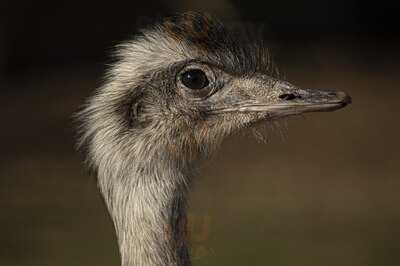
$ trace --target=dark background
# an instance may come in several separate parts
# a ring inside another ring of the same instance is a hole
[[[380,265],[400,266],[400,179],[399,73],[400,45],[399,24],[400,4],[388,1],[225,1],[148,1],[94,1],[1,1],[0,6],[0,115],[1,122],[0,179],[0,265],[118,265],[118,253],[112,226],[96,187],[95,179],[86,172],[81,162],[83,157],[74,150],[74,127],[71,117],[94,88],[100,84],[114,45],[132,36],[140,25],[148,24],[153,18],[185,10],[206,10],[230,22],[247,21],[266,29],[281,70],[290,81],[300,86],[344,90],[353,96],[354,104],[348,108],[332,113],[314,114],[292,119],[271,130],[269,143],[261,145],[245,134],[231,138],[205,167],[193,190],[189,217],[194,265]]]
[[[116,44],[132,36],[140,25],[144,24],[152,18],[170,14],[184,10],[205,10],[231,20],[242,20],[266,25],[278,39],[313,41],[335,34],[344,34],[367,39],[372,42],[398,40],[398,20],[400,4],[387,1],[372,2],[359,0],[323,1],[314,0],[302,1],[214,1],[207,0],[200,3],[193,1],[159,1],[150,0],[144,1],[109,2],[105,1],[7,1],[3,3],[0,33],[1,41],[0,51],[3,73],[15,77],[39,67],[47,67],[98,64],[105,61],[111,48]]]

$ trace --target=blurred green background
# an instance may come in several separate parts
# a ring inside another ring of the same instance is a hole
[[[193,263],[199,265],[395,266],[400,265],[400,126],[399,122],[400,46],[396,16],[399,10],[399,4],[383,1],[375,4],[363,1],[281,1],[277,2],[259,1],[207,1],[199,3],[192,1],[154,1],[122,3],[29,2],[3,2],[0,31],[0,116],[1,120],[0,181],[0,265],[27,266],[62,265],[119,265],[118,250],[111,222],[96,186],[95,177],[88,174],[82,163],[83,157],[74,150],[74,127],[71,117],[95,87],[99,86],[113,45],[131,36],[139,24],[147,23],[147,18],[181,10],[196,9],[208,10],[230,21],[244,20],[266,26],[271,35],[276,60],[288,81],[303,87],[345,90],[353,97],[354,104],[338,112],[314,114],[288,119],[280,126],[270,130],[267,144],[260,144],[246,131],[227,140],[220,151],[204,165],[191,194],[189,214]]]

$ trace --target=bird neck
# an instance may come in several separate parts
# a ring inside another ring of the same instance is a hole
[[[121,173],[110,172],[108,177],[99,177],[99,183],[115,226],[121,255],[122,266],[161,265],[185,266],[190,265],[189,254],[186,244],[186,213],[187,177],[182,169],[172,162],[161,164],[159,159],[157,165],[151,162],[131,167]]]

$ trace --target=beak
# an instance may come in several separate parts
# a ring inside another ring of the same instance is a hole
[[[228,107],[213,111],[222,112],[242,112],[249,113],[260,112],[268,114],[268,118],[277,118],[292,115],[296,115],[309,112],[318,112],[333,111],[344,107],[352,102],[351,97],[345,93],[340,91],[324,91],[308,89],[301,89],[287,82],[281,81],[277,81],[268,89],[263,88],[262,93],[259,88],[255,90],[258,92],[249,98],[238,101]]]

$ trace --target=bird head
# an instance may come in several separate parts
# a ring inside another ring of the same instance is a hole
[[[276,72],[267,49],[260,40],[253,40],[241,31],[230,30],[217,20],[208,15],[193,13],[187,13],[164,20],[161,24],[144,31],[131,41],[118,46],[117,61],[111,68],[106,82],[89,101],[87,107],[82,113],[85,118],[83,139],[90,141],[92,146],[103,148],[103,153],[93,155],[98,158],[117,149],[128,154],[156,154],[162,149],[178,159],[196,158],[202,154],[206,154],[223,139],[234,132],[262,121],[266,123],[272,120],[308,112],[336,110],[345,106],[351,102],[351,98],[342,92],[312,90],[299,88],[276,77]]]

